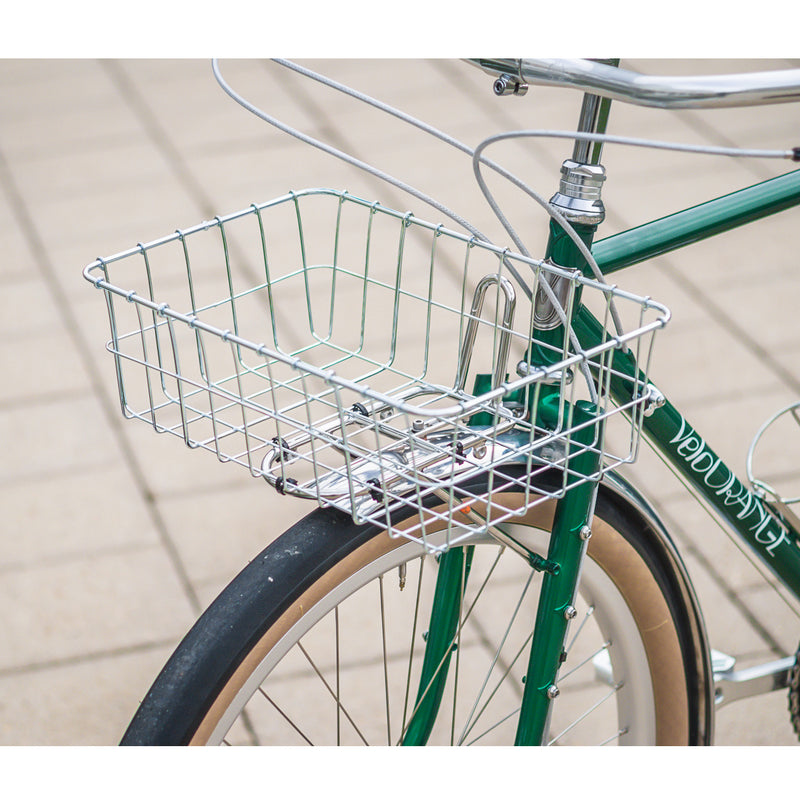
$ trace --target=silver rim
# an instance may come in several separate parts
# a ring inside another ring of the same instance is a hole
[[[414,671],[419,669],[429,613],[425,601],[435,580],[435,558],[422,554],[419,544],[408,542],[370,563],[331,590],[296,622],[256,667],[231,702],[210,737],[208,744],[398,744],[413,712],[418,686]],[[540,580],[516,555],[486,538],[469,542],[476,547],[444,696],[431,744],[512,744]],[[644,645],[628,606],[611,579],[594,561],[585,559],[577,611],[567,638],[568,656],[559,676],[560,695],[555,702],[546,744],[655,744],[656,722],[652,683]],[[530,539],[541,548],[547,533],[517,525],[513,535]],[[404,590],[400,590],[400,564],[407,564]]]

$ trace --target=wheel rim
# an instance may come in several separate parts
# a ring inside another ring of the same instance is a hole
[[[327,592],[293,624],[253,669],[235,693],[223,700],[224,714],[198,736],[211,744],[270,740],[278,724],[283,728],[274,743],[334,743],[396,744],[412,713],[415,696],[414,667],[421,662],[422,635],[427,624],[427,610],[417,605],[416,590],[420,571],[425,582],[435,572],[430,555],[422,560],[418,544],[393,542],[390,550],[361,568]],[[456,653],[433,743],[490,744],[511,742],[528,654],[524,642],[529,637],[535,605],[532,601],[539,580],[518,577],[528,570],[520,558],[485,538],[473,542],[482,562],[469,581]],[[656,713],[646,651],[628,605],[613,582],[595,562],[587,558],[581,581],[581,599],[567,639],[569,652],[559,677],[560,695],[554,706],[547,743],[654,744],[656,739]],[[286,720],[292,700],[328,719],[333,740],[321,739],[321,731],[305,720]],[[388,619],[397,620],[396,601],[407,589],[415,592],[415,613],[404,612],[402,636],[388,630]],[[546,547],[547,533],[524,526],[514,526],[514,536],[528,538],[535,547]],[[352,608],[382,610],[377,622],[356,621]],[[409,561],[405,590],[397,592],[399,565]],[[354,625],[361,628],[345,654],[343,643]],[[367,687],[366,666],[379,677]],[[322,633],[340,641],[322,645]],[[251,696],[257,704],[240,716]],[[259,687],[269,675],[271,683],[263,691]],[[496,609],[503,609],[503,622],[498,622]],[[388,700],[386,686],[394,687]]]

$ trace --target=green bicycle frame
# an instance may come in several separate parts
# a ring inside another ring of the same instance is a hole
[[[800,533],[767,501],[750,491],[719,458],[666,397],[664,404],[643,419],[643,428],[649,439],[697,492],[750,547],[760,559],[796,597],[800,598]],[[602,271],[607,274],[794,206],[800,204],[800,169],[694,207],[598,241],[592,251]],[[576,317],[574,328],[584,347],[600,341],[601,325],[582,307]],[[637,368],[629,353],[615,351],[613,368],[628,376],[635,376]],[[627,380],[612,380],[611,391],[616,401],[631,395]]]
[[[662,395],[662,404],[650,407],[642,419],[644,433],[694,489],[750,547],[767,567],[796,597],[800,598],[800,532],[767,501],[753,493],[714,452],[667,398]],[[800,171],[794,171],[599,241],[591,249],[603,273],[607,274],[800,204]],[[613,355],[611,395],[621,405],[630,401],[634,385],[641,385],[643,378],[630,351],[616,350]],[[541,702],[542,682],[537,686],[526,686],[522,709],[530,692],[534,693],[541,708],[539,714],[528,720],[521,715],[517,735],[517,743],[536,744],[546,722],[546,703]],[[591,348],[603,342],[603,327],[585,307],[580,307],[571,324],[583,348]],[[541,634],[536,629],[531,649],[531,662],[552,659],[555,645],[547,646],[560,609],[551,603],[540,616],[550,619],[549,629]],[[559,508],[571,502],[569,493],[559,504]],[[543,586],[541,606],[548,602]]]
[[[662,402],[649,408],[642,419],[644,433],[694,489],[749,546],[766,566],[796,597],[800,598],[800,532],[767,501],[752,492],[714,452],[667,398],[662,395]],[[734,228],[800,203],[800,171],[794,171],[599,241],[593,246],[592,251],[602,271],[607,274]],[[644,380],[630,351],[616,350],[613,355],[611,395],[620,405],[630,401],[635,379]],[[583,348],[591,348],[603,342],[603,327],[585,307],[580,307],[573,320],[573,329]],[[534,744],[545,722],[544,710],[531,721],[520,718],[517,742]],[[531,650],[532,661],[535,648],[548,640],[544,634],[539,641],[535,635]],[[552,649],[536,653],[536,660],[552,658]],[[545,612],[554,621],[558,609],[551,605]],[[526,687],[525,692],[536,691],[541,698],[541,687]],[[569,494],[558,505],[569,502]]]
[[[643,417],[644,434],[695,490],[750,547],[773,574],[800,599],[800,532],[769,502],[753,493],[723,462],[666,397],[663,403]],[[569,490],[558,504],[548,558],[558,569],[545,573],[518,725],[516,744],[539,744],[547,723],[550,700],[557,695],[556,683],[568,618],[568,608],[575,590],[585,545],[581,547],[575,534],[587,523],[596,485],[591,483]],[[591,252],[605,275],[800,204],[800,169],[594,242]],[[416,733],[408,743],[423,744],[432,725],[448,666],[442,664],[443,651],[449,648],[457,621],[443,609],[456,603],[452,594],[433,607],[432,627],[445,617],[444,636],[433,650],[437,667],[427,690],[431,699],[421,703],[412,727]],[[632,383],[640,372],[630,351],[614,352],[611,394],[620,405],[630,400]],[[586,350],[602,342],[603,327],[585,307],[578,307],[572,328]],[[576,250],[552,225],[549,248],[559,248],[557,264],[585,268]],[[461,562],[445,572],[446,580],[462,574]],[[578,231],[588,245],[592,239],[585,231]],[[584,464],[584,474],[591,474],[595,466]],[[458,595],[463,594],[463,583],[458,579]]]

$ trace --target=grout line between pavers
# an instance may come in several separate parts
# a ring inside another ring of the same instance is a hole
[[[146,132],[170,165],[183,188],[198,202],[202,213],[209,218],[215,214],[211,200],[187,166],[180,152],[173,144],[160,125],[156,116],[148,106],[121,65],[116,60],[103,60],[99,63],[108,73],[113,83],[133,112],[141,121]]]
[[[89,549],[70,552],[61,552],[52,556],[36,557],[29,561],[21,561],[0,563],[0,576],[9,573],[16,574],[35,571],[55,566],[61,566],[71,563],[83,562],[96,558],[100,559],[113,557],[128,553],[137,553],[154,549],[160,544],[155,541],[143,541]]]
[[[761,638],[769,649],[776,655],[785,655],[783,648],[775,638],[741,599],[741,591],[733,589],[714,565],[686,534],[676,518],[659,503],[654,501],[654,505],[669,529],[679,534],[682,540],[680,549],[683,554],[692,556],[735,609],[744,617],[746,621]],[[749,558],[747,553],[743,550],[744,557]],[[776,593],[783,599],[783,595]],[[709,644],[713,647],[713,641]]]
[[[0,668],[0,680],[27,674],[83,664],[90,662],[147,652],[166,647],[174,648],[176,641],[175,637],[124,647],[89,652],[78,655],[10,667]]]
[[[796,393],[800,395],[800,381],[784,368],[777,360],[772,357],[771,352],[755,341],[739,323],[688,277],[680,272],[669,260],[664,260],[663,265],[663,272],[675,282],[686,294],[695,298],[703,298],[703,303],[709,316],[719,324],[730,336],[744,347],[780,380],[783,385]]]
[[[0,150],[0,180],[21,231],[27,240],[35,261],[60,315],[62,323],[66,329],[85,367],[93,393],[99,404],[142,498],[184,592],[194,612],[200,612],[199,599],[189,579],[188,574],[156,503],[145,474],[122,430],[121,423],[116,409],[117,403],[109,397],[91,354],[91,350],[82,333],[46,249],[32,216],[14,178],[4,154]]]

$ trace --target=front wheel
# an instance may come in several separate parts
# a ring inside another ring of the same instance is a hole
[[[438,562],[419,545],[370,526],[358,527],[339,512],[317,509],[282,535],[241,572],[189,632],[157,679],[127,730],[122,744],[401,744],[428,689],[419,683]],[[698,735],[698,685],[688,611],[670,569],[654,554],[644,521],[607,492],[600,491],[579,590],[580,600],[570,630],[545,744],[694,744]],[[469,549],[469,575],[459,601],[459,619],[446,669],[446,681],[428,744],[513,744],[541,579],[522,558],[486,536],[477,536],[458,545]],[[555,504],[550,500],[531,509],[508,529],[538,552],[546,552]]]

